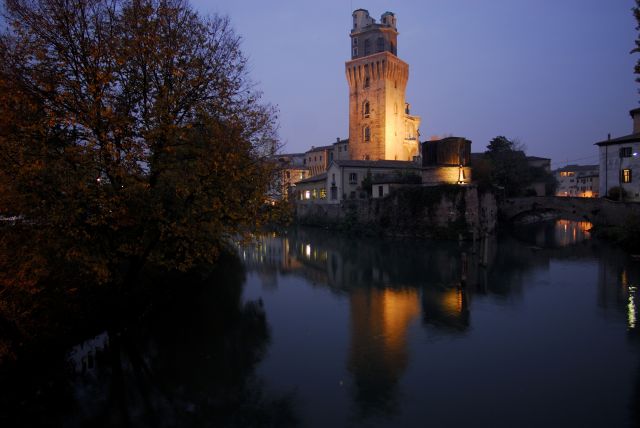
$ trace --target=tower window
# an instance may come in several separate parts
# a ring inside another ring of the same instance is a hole
[[[369,127],[365,127],[364,130],[363,135],[364,133],[364,141],[369,143],[371,135],[370,134],[370,129]]]
[[[353,55],[355,58],[358,54],[358,49],[359,48],[355,47],[353,49]]]
[[[359,39],[355,38],[353,40],[353,46],[358,46],[358,40]]]
[[[363,108],[363,113],[365,118],[368,118],[370,114],[370,103],[367,101],[365,101]]]
[[[377,40],[377,52],[383,52],[384,50],[384,39],[381,37],[380,36]]]
[[[369,88],[370,86],[370,77],[368,76],[365,77],[364,88]]]
[[[371,46],[370,46],[371,44],[369,39],[366,39],[364,43],[364,55],[370,55]]]

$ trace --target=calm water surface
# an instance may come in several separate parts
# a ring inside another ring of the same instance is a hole
[[[589,239],[588,224],[560,221],[523,228],[485,244],[381,240],[347,237],[329,231],[300,229],[259,238],[257,244],[239,249],[243,269],[232,264],[195,298],[183,300],[120,334],[106,333],[74,348],[69,355],[69,369],[54,409],[46,416],[67,426],[295,426],[330,427],[354,426],[621,427],[638,425],[640,392],[640,351],[638,344],[637,288],[640,284],[640,262],[600,242]]]

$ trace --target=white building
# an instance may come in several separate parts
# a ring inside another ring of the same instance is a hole
[[[599,174],[600,178],[599,183],[599,192],[600,196],[604,196],[608,195],[611,189],[616,187],[624,189],[626,201],[640,201],[640,107],[630,111],[630,114],[633,120],[633,133],[622,137],[607,140],[596,143],[599,148]]]
[[[336,204],[349,199],[363,199],[370,196],[377,197],[384,197],[389,193],[392,184],[399,184],[414,180],[416,184],[420,184],[420,167],[416,162],[384,160],[376,161],[354,160],[334,160],[326,173],[303,180],[297,183],[297,201],[303,203],[323,203]],[[398,180],[390,180],[389,177],[396,177]]]
[[[558,183],[556,191],[556,196],[567,197],[597,197],[599,193],[598,181],[599,173],[599,165],[568,165],[553,172]]]

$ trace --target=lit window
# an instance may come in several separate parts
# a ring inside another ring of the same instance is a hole
[[[352,184],[357,184],[357,173],[350,173],[349,176],[349,183]]]
[[[313,199],[317,199],[318,195],[318,193],[316,189],[313,189],[312,193],[312,197]]]
[[[311,192],[310,190],[306,190],[304,196],[305,194],[305,199],[309,200],[310,198],[311,200]]]
[[[623,183],[631,183],[632,181],[632,170],[630,169],[623,169],[622,171],[621,178]]]
[[[321,188],[319,192],[320,198],[321,199],[326,199],[327,195],[326,193],[326,189],[325,188]]]

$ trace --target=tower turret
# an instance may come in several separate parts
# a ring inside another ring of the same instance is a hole
[[[409,65],[397,57],[397,17],[391,12],[385,12],[381,17],[380,24],[371,18],[367,10],[359,9],[353,12],[353,26],[350,33],[351,43],[351,60],[346,63],[346,74],[349,85],[349,133],[351,159],[390,160],[411,160],[418,152],[418,130],[421,118],[409,114],[405,97],[405,93],[409,75]]]

